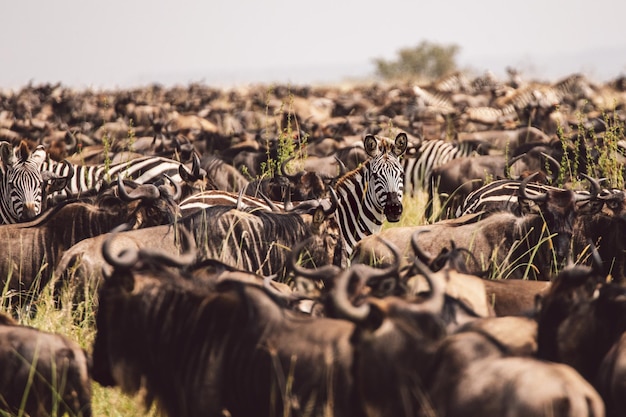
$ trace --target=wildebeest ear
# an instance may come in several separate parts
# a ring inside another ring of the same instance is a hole
[[[323,206],[319,205],[316,209],[313,215],[313,224],[314,230],[319,230],[320,225],[325,221],[326,215],[325,215]]]
[[[394,153],[398,156],[400,156],[405,153],[406,149],[407,149],[408,141],[407,135],[405,133],[401,132],[396,136],[394,149]]]
[[[13,163],[12,147],[10,143],[3,140],[0,144],[0,155],[2,172],[5,174],[9,166],[11,166]]]
[[[370,134],[369,134],[365,136],[364,141],[364,146],[365,150],[369,156],[373,157],[377,155],[378,151],[378,142],[375,136]]]

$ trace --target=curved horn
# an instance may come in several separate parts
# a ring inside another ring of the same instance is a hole
[[[296,179],[296,175],[292,174],[288,174],[286,171],[286,164],[291,161],[295,158],[295,155],[292,155],[292,156],[283,161],[281,165],[281,176],[283,176],[291,180],[295,180]]]
[[[192,161],[192,172],[191,172],[195,179],[200,179],[201,177],[201,163],[198,155],[195,151],[193,154]]]
[[[139,251],[138,258],[144,261],[157,261],[167,266],[175,267],[179,268],[188,266],[192,264],[196,261],[196,248],[195,241],[190,232],[185,227],[181,227],[176,230],[180,231],[181,238],[181,245],[183,249],[181,253],[176,255],[168,252],[151,248],[144,248]]]
[[[334,156],[334,157],[338,163],[340,170],[338,175],[337,178],[340,178],[344,176],[347,172],[348,171],[346,166],[340,158],[335,155]]]
[[[118,232],[129,230],[131,228],[129,224],[124,223],[111,230],[110,234],[103,243],[102,248],[102,253],[104,260],[116,269],[130,269],[135,265],[139,258],[137,250],[126,249],[122,250],[119,254],[115,255],[112,252],[112,242],[115,238]]]
[[[551,167],[552,172],[557,174],[556,175],[555,177],[553,174],[553,178],[557,178],[560,170],[561,166],[560,162],[550,155],[544,152],[540,152],[540,153],[549,163]]]
[[[588,180],[591,186],[590,190],[590,194],[589,198],[594,199],[598,197],[602,190],[602,188],[600,184],[600,181],[584,173],[581,173],[581,176]],[[579,195],[577,193],[577,200],[581,197],[585,197],[587,196]]]
[[[310,237],[300,242],[293,247],[290,253],[288,261],[288,267],[295,275],[306,278],[327,282],[339,274],[341,270],[341,268],[335,265],[325,265],[318,268],[312,269],[305,268],[298,264],[298,258],[303,248],[307,246],[312,237]]]
[[[418,236],[422,233],[432,231],[429,229],[423,229],[415,232],[411,237],[411,244],[415,255],[419,258],[424,260],[430,264],[435,258],[430,254],[424,251],[420,246],[418,240]]]
[[[173,197],[172,197],[174,201],[179,201],[182,196],[182,188],[178,182],[173,181],[173,180],[169,175],[165,174],[163,174],[166,179],[171,183],[174,189],[174,193]]]
[[[328,209],[324,209],[323,211],[326,216],[327,216],[333,213],[337,210],[338,206],[338,197],[333,187],[329,187],[329,189],[331,205]]]
[[[64,137],[64,141],[66,145],[66,150],[70,151],[74,149],[77,145],[78,141],[75,135],[68,129],[66,129],[66,133]]]
[[[349,269],[342,271],[339,276],[335,280],[335,285],[331,292],[331,294],[333,305],[339,315],[353,322],[358,323],[364,322],[369,315],[371,306],[367,303],[365,303],[359,306],[356,306],[351,303],[348,295],[348,286],[354,274],[354,270],[350,267]]]
[[[263,287],[270,297],[283,303],[288,305],[292,303],[297,302],[304,300],[310,300],[310,298],[305,296],[294,293],[289,293],[283,292],[278,289],[272,285],[276,276],[267,276],[263,277]]]
[[[118,180],[118,190],[120,199],[127,202],[133,201],[141,199],[155,200],[160,197],[160,192],[158,188],[152,184],[143,184],[139,186],[134,190],[129,193],[126,190],[122,178],[118,175],[117,182]]]
[[[441,314],[444,305],[445,295],[445,289],[446,285],[445,280],[441,274],[443,273],[434,273],[416,256],[414,260],[414,265],[417,271],[423,275],[427,282],[430,288],[430,293],[429,297],[420,303],[415,305],[414,309],[420,312],[429,312],[435,315]]]
[[[271,199],[262,192],[259,189],[258,194],[260,196],[266,204],[267,203],[271,210],[273,212],[277,213],[281,212],[281,211]]]
[[[526,187],[531,180],[536,177],[540,173],[536,172],[523,179],[523,180],[520,184],[518,191],[519,198],[537,202],[542,202],[546,201],[548,197],[547,193],[543,193],[538,195],[529,195],[526,189]]]
[[[388,277],[398,272],[400,266],[401,254],[397,246],[388,240],[375,235],[375,238],[387,247],[390,251],[395,261],[385,268],[375,268],[368,265],[360,264],[355,264],[352,268],[359,273],[362,277],[366,278],[366,282],[371,280]]]

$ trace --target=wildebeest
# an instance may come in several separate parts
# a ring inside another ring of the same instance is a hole
[[[498,278],[519,278],[527,276],[542,279],[548,279],[552,273],[563,265],[570,253],[575,218],[578,214],[577,203],[594,199],[595,194],[578,194],[571,190],[555,188],[544,191],[537,195],[532,195],[525,190],[532,176],[523,180],[519,186],[519,198],[523,202],[520,216],[507,211],[499,211],[489,214],[482,212],[428,225],[392,228],[382,231],[381,235],[401,248],[401,252],[410,258],[412,254],[410,244],[411,234],[421,231],[430,231],[419,236],[419,245],[427,253],[434,255],[451,246],[451,242],[472,252],[474,256],[468,259],[468,268],[473,274],[491,267]],[[365,263],[379,262],[389,257],[384,248],[371,239],[363,239],[356,247],[353,258]]]
[[[505,345],[500,344],[497,340],[482,332],[468,331],[449,336],[442,342],[433,361],[432,383],[428,392],[433,405],[432,415],[447,417],[480,416],[488,417],[513,416],[577,417],[604,416],[604,404],[596,390],[573,369],[567,365],[540,361],[531,357],[520,357],[512,356]]]
[[[115,266],[112,275],[106,278],[99,292],[100,302],[96,320],[98,330],[93,350],[93,379],[104,386],[119,386],[129,395],[145,389],[147,402],[155,400],[168,416],[219,415],[225,410],[232,416],[270,416],[284,412],[315,415],[330,413],[336,416],[415,415],[425,400],[414,390],[421,387],[421,372],[428,367],[430,354],[446,332],[439,317],[443,303],[442,282],[433,282],[429,292],[419,303],[409,303],[401,299],[369,300],[359,307],[351,306],[345,295],[346,285],[355,274],[366,273],[371,268],[363,265],[343,271],[336,289],[336,311],[350,319],[310,318],[285,309],[261,287],[237,281],[222,281],[212,288],[200,286],[186,277],[184,272],[164,269],[144,254],[109,253],[110,247],[105,245],[105,257]],[[187,388],[183,390],[170,390],[172,379]],[[187,317],[181,322],[175,317]]]
[[[152,248],[177,253],[179,249],[176,238],[179,228],[189,231],[194,235],[194,243],[198,250],[198,259],[217,259],[229,265],[265,276],[277,274],[278,281],[284,279],[287,262],[291,248],[301,241],[311,237],[307,262],[312,265],[341,264],[343,257],[343,245],[334,216],[335,204],[328,207],[320,203],[316,206],[303,206],[290,212],[272,212],[255,207],[249,208],[232,205],[221,205],[202,208],[171,224],[119,233],[115,241],[116,249],[137,250],[141,248]],[[110,271],[110,267],[103,261],[100,249],[107,236],[99,236],[78,243],[70,248],[63,255],[54,274],[63,281],[73,280],[79,282],[100,282],[103,268]]]
[[[34,299],[48,282],[51,274],[62,254],[73,245],[83,239],[107,232],[119,224],[129,223],[136,227],[142,227],[171,222],[174,215],[175,206],[169,194],[164,194],[154,185],[146,184],[128,193],[120,182],[117,188],[103,190],[95,202],[66,202],[52,209],[30,222],[0,226],[0,246],[4,254],[0,266],[0,276],[4,277],[1,281],[7,297],[18,304],[27,304]],[[114,194],[116,189],[120,190],[120,197]]]
[[[20,325],[8,316],[0,313],[0,386],[0,410],[15,415],[27,414],[32,417],[46,417],[68,413],[72,416],[90,417],[92,413],[91,404],[91,361],[87,353],[77,343],[62,335],[44,332],[31,327]]]
[[[104,386],[119,386],[125,393],[133,394],[146,389],[148,403],[155,400],[168,416],[222,415],[224,409],[234,416],[271,416],[288,412],[298,414],[308,412],[318,416],[325,410],[337,416],[355,415],[358,404],[351,400],[353,351],[349,339],[353,325],[344,320],[307,318],[283,308],[261,287],[236,281],[225,281],[212,288],[193,285],[178,273],[172,274],[157,265],[143,270],[138,266],[131,271],[117,268],[104,282],[99,293],[99,305],[96,321],[98,330],[93,349],[93,379]],[[172,380],[185,389],[171,390]],[[172,318],[164,322],[161,317]]]

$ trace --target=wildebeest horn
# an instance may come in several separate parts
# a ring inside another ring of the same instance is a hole
[[[526,156],[526,153],[522,153],[508,160],[508,161],[506,164],[506,169],[509,170],[513,164],[525,156]]]
[[[588,180],[591,186],[590,192],[590,196],[587,198],[593,199],[597,198],[600,193],[602,190],[602,188],[600,184],[600,181],[581,172],[581,176]],[[584,199],[587,199],[586,196],[577,194],[576,200]]]
[[[276,275],[272,276],[267,276],[263,277],[263,287],[268,295],[270,295],[273,299],[281,302],[287,305],[304,300],[310,300],[310,298],[305,296],[294,293],[283,292],[278,289],[272,284],[277,282],[273,279]]]
[[[418,236],[422,233],[432,231],[429,229],[424,229],[416,231],[412,236],[411,239],[411,244],[415,255],[429,264],[432,262],[435,257],[428,253],[423,250],[420,246],[418,240]]]
[[[198,155],[195,151],[193,154],[192,161],[192,174],[196,179],[200,179],[201,177],[201,163]]]
[[[337,313],[349,320],[358,323],[365,321],[369,315],[370,309],[368,302],[358,306],[353,305],[350,301],[348,293],[348,287],[352,278],[355,277],[362,282],[369,282],[375,279],[381,279],[397,273],[400,262],[400,253],[398,248],[390,242],[384,239],[376,237],[390,249],[394,256],[396,262],[385,268],[375,268],[368,265],[360,264],[354,264],[348,269],[341,272],[335,280],[332,292],[332,299]]]
[[[366,320],[370,312],[370,305],[367,303],[357,306],[353,305],[350,301],[348,294],[348,286],[354,274],[353,268],[342,271],[335,279],[335,284],[332,290],[332,298],[334,307],[340,316],[356,323],[360,323]]]
[[[236,209],[242,211],[240,210],[244,210],[245,206],[243,202],[244,189],[242,188],[239,192],[236,204]]]
[[[262,192],[259,190],[257,193],[268,205],[270,207],[271,211],[276,213],[281,212],[281,211],[271,199]]]
[[[174,194],[172,197],[174,201],[179,201],[182,195],[182,189],[179,183],[173,180],[169,175],[165,174],[163,174],[166,179],[171,183],[174,189]]]
[[[445,288],[446,284],[445,279],[441,274],[447,274],[446,270],[436,273],[432,272],[428,266],[416,257],[414,259],[414,265],[417,271],[423,275],[427,282],[430,288],[430,296],[419,304],[413,304],[411,309],[421,312],[428,312],[437,315],[441,314],[443,308],[445,296]]]
[[[131,225],[124,223],[111,230],[110,234],[103,243],[102,248],[102,253],[104,260],[116,269],[130,269],[135,265],[139,258],[137,250],[124,249],[118,254],[114,255],[112,252],[112,242],[118,233],[123,231],[130,230]]]
[[[201,167],[201,162],[196,152],[193,152],[192,161],[192,167],[191,172],[182,162],[179,167],[179,174],[184,182],[193,182],[201,179],[207,175],[206,171]]]
[[[327,216],[335,212],[338,206],[338,197],[333,187],[329,187],[330,198],[331,204],[329,208],[323,210],[324,214]]]
[[[180,227],[177,229],[182,237],[181,242],[183,252],[177,255],[151,248],[144,248],[139,251],[138,258],[143,261],[152,263],[157,261],[164,265],[178,268],[188,266],[196,261],[196,248],[195,241],[191,234],[191,232],[184,227]]]
[[[524,178],[524,179],[520,184],[518,191],[519,198],[520,198],[537,202],[545,202],[548,197],[547,193],[544,193],[536,195],[529,195],[526,189],[527,184],[540,173],[536,172]]]
[[[346,166],[340,158],[335,155],[334,156],[334,157],[338,163],[340,170],[337,178],[340,178],[344,176],[347,172],[348,171]]]
[[[540,152],[540,153],[549,163],[553,172],[558,174],[555,177],[553,174],[553,178],[557,178],[559,172],[561,168],[561,166],[560,162],[550,155],[544,152]]]
[[[143,184],[139,186],[134,190],[128,193],[123,183],[122,177],[118,175],[118,190],[120,199],[128,202],[137,200],[141,199],[152,200],[157,200],[160,196],[160,191],[155,185],[151,184]]]
[[[66,144],[66,149],[69,151],[73,150],[77,145],[78,141],[74,133],[67,129],[64,138],[64,140]]]
[[[295,245],[292,249],[289,256],[288,265],[289,269],[297,275],[302,277],[325,282],[339,274],[341,268],[335,265],[325,265],[318,268],[312,269],[305,268],[298,264],[298,258],[303,248],[308,245],[312,237],[310,237]]]
[[[291,180],[294,180],[296,176],[291,174],[288,174],[286,171],[286,165],[295,158],[295,155],[292,155],[292,156],[283,161],[281,165],[281,171],[280,169],[281,175]]]

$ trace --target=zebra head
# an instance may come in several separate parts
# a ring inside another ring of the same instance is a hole
[[[389,222],[398,222],[403,211],[402,200],[404,184],[404,169],[399,159],[406,151],[408,142],[407,135],[399,132],[394,141],[386,137],[367,135],[364,139],[364,147],[367,153],[371,158],[369,162],[369,169],[364,172],[366,182],[368,185],[365,197],[376,210],[383,213]]]
[[[0,214],[4,223],[14,223],[31,219],[40,213],[42,208],[42,188],[44,180],[40,168],[47,155],[43,145],[39,145],[33,152],[30,151],[26,142],[22,141],[15,151],[8,142],[0,142],[1,171],[2,175],[1,188],[1,206]]]

